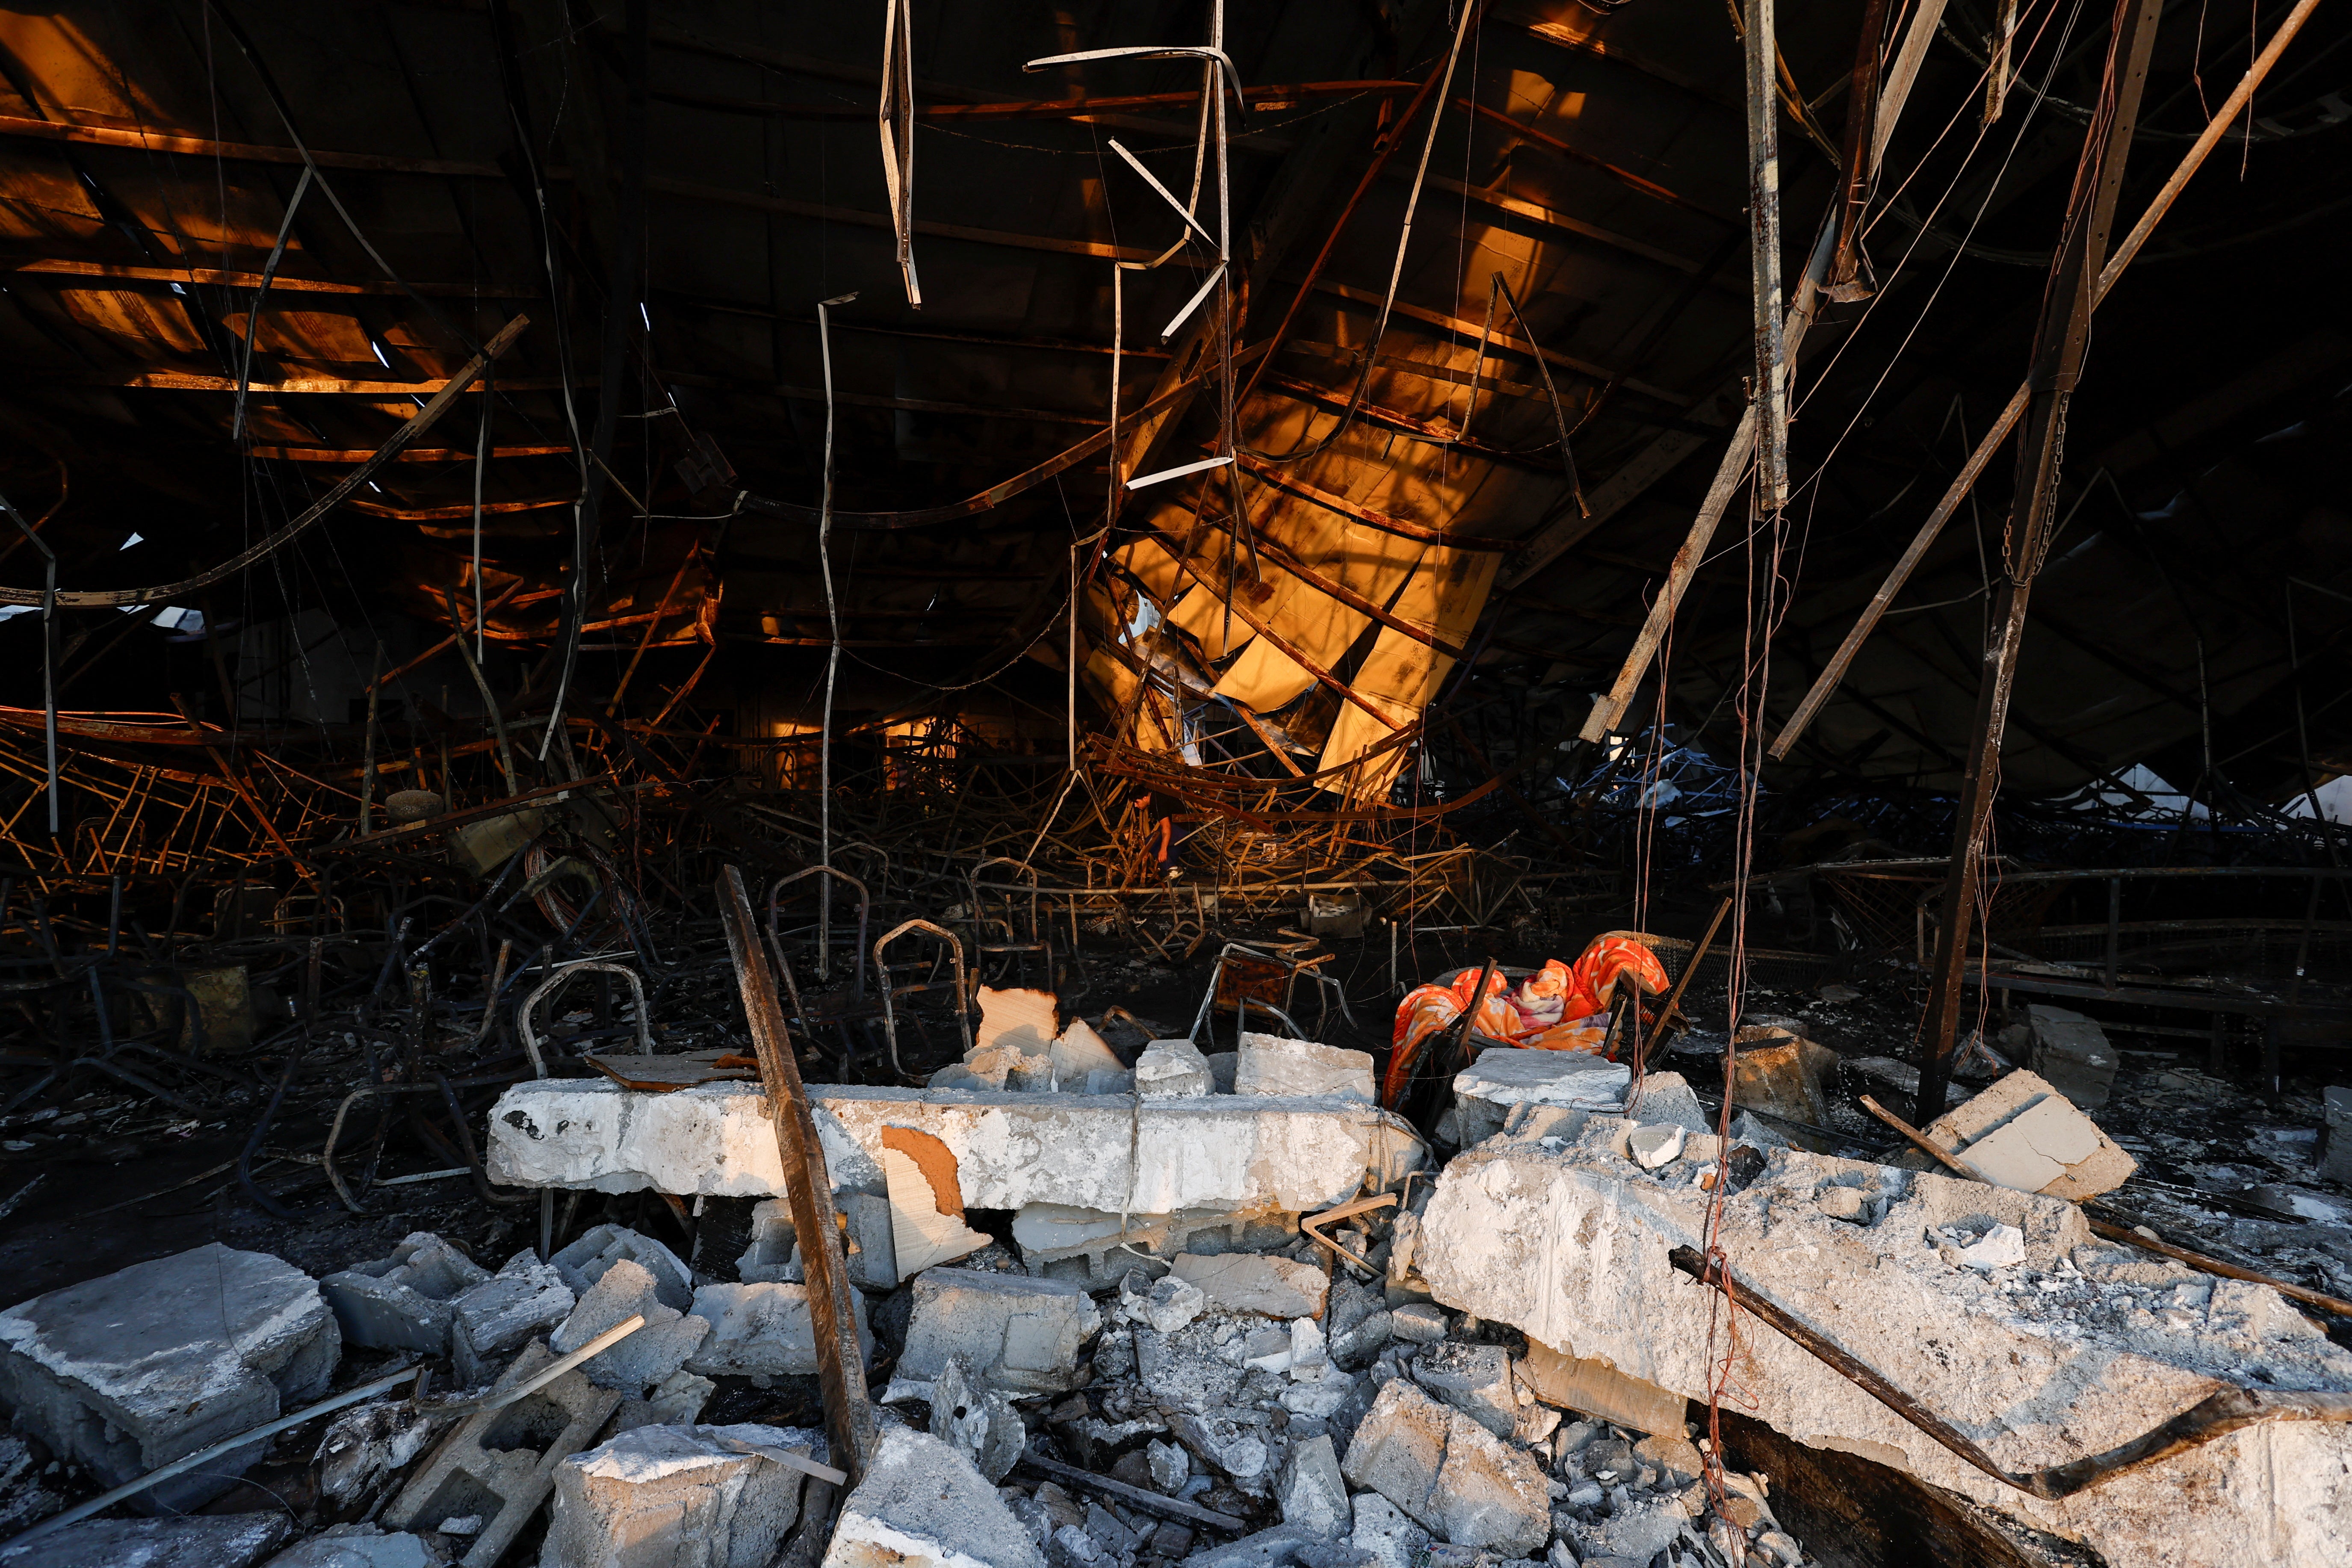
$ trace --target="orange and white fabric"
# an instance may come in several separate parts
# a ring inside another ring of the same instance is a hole
[[[1655,995],[1667,989],[1668,978],[1653,951],[1633,932],[1610,932],[1595,939],[1572,964],[1551,959],[1513,992],[1502,975],[1492,975],[1473,1026],[1475,1033],[1525,1048],[1599,1051],[1605,1042],[1609,1010],[1621,980],[1642,994]],[[1430,1038],[1460,1019],[1480,971],[1469,968],[1448,985],[1427,984],[1415,988],[1400,1002],[1393,1025],[1390,1064],[1383,1081],[1382,1103],[1397,1105]]]

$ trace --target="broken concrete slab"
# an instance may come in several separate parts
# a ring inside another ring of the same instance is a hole
[[[541,1568],[768,1568],[798,1517],[804,1474],[767,1458],[729,1446],[730,1442],[761,1446],[822,1458],[824,1440],[815,1432],[749,1424],[728,1426],[650,1426],[625,1432],[594,1447],[566,1457],[555,1468],[551,1523],[538,1559]]]
[[[896,1373],[902,1377],[926,1383],[940,1375],[951,1356],[961,1356],[976,1381],[1012,1393],[1064,1393],[1080,1385],[1080,1349],[1102,1324],[1101,1314],[1083,1287],[1069,1282],[948,1268],[929,1270],[915,1279],[912,1315]]]
[[[867,1470],[845,1500],[821,1568],[1045,1568],[1045,1558],[1036,1542],[971,1461],[939,1439],[904,1426],[885,1426]]]
[[[566,1458],[588,1447],[622,1402],[622,1394],[597,1386],[574,1368],[509,1405],[468,1415],[446,1436],[381,1514],[382,1523],[394,1531],[437,1531],[452,1518],[480,1521],[459,1561],[463,1568],[492,1568],[537,1511],[553,1484],[553,1471]],[[507,1369],[495,1386],[508,1389],[534,1377],[557,1358],[543,1342],[533,1342]]]
[[[692,1271],[664,1244],[622,1226],[604,1224],[594,1226],[552,1256],[549,1261],[577,1297],[584,1297],[614,1262],[625,1258],[636,1264],[653,1278],[658,1300],[665,1305],[683,1312],[690,1302],[693,1288]]]
[[[2079,1109],[2095,1109],[2105,1104],[2110,1094],[2120,1058],[2100,1025],[2082,1013],[2038,1002],[2027,1008],[2031,1041],[2029,1065],[2035,1073]]]
[[[1632,1079],[1630,1068],[1589,1053],[1489,1047],[1454,1080],[1455,1142],[1466,1148],[1500,1131],[1511,1109],[1525,1103],[1612,1112],[1620,1107]]]
[[[845,1258],[850,1282],[865,1289],[894,1290],[901,1281],[892,1226],[892,1208],[888,1199],[849,1189],[835,1194],[836,1207],[843,1218]],[[766,1199],[755,1205],[750,1214],[750,1240],[736,1264],[737,1279],[745,1283],[803,1283],[803,1268],[787,1199]]]
[[[557,1355],[568,1354],[635,1314],[644,1316],[646,1324],[583,1364],[581,1371],[596,1385],[633,1395],[667,1378],[684,1365],[712,1331],[709,1320],[675,1310],[659,1300],[657,1284],[650,1272],[627,1258],[614,1258],[547,1342]]]
[[[1377,1491],[1366,1490],[1352,1498],[1352,1530],[1349,1540],[1355,1548],[1373,1554],[1381,1568],[1422,1568],[1423,1554],[1433,1540],[1430,1533]]]
[[[1423,1145],[1407,1123],[1375,1106],[1239,1096],[1160,1099],[998,1093],[815,1085],[811,1093],[877,1173],[886,1127],[916,1129],[938,1137],[954,1158],[962,1203],[971,1207],[1016,1210],[1034,1202],[1150,1215],[1213,1208],[1239,1214],[1313,1211],[1396,1183],[1423,1163]],[[719,1082],[658,1095],[585,1079],[529,1079],[504,1091],[488,1121],[489,1175],[502,1184],[772,1198],[785,1194],[777,1142],[758,1087]],[[845,1163],[826,1140],[827,1162],[839,1184]]]
[[[1283,1521],[1332,1540],[1346,1537],[1353,1525],[1349,1494],[1330,1437],[1327,1435],[1290,1444],[1276,1486],[1276,1500]]]
[[[1336,1096],[1369,1104],[1374,1102],[1373,1063],[1370,1053],[1247,1030],[1240,1036],[1232,1092],[1243,1095],[1300,1097]]]
[[[930,1384],[929,1432],[957,1449],[992,1483],[1000,1483],[1018,1461],[1026,1446],[1027,1433],[1020,1415],[1003,1394],[978,1384],[961,1356],[951,1356]]]
[[[1465,1415],[1436,1403],[1406,1378],[1388,1382],[1349,1441],[1344,1472],[1350,1484],[1378,1491],[1416,1521],[1457,1546],[1494,1548],[1501,1555],[1524,1558],[1542,1550],[1550,1534],[1549,1495],[1545,1474],[1531,1458],[1500,1440]]]
[[[1181,1254],[1171,1261],[1171,1273],[1201,1289],[1212,1302],[1226,1309],[1287,1320],[1300,1317],[1319,1318],[1326,1308],[1330,1278],[1318,1268],[1276,1256],[1245,1253],[1208,1256]]]
[[[2271,1386],[2352,1391],[2352,1359],[2272,1290],[2135,1257],[2127,1271],[2106,1278],[2106,1248],[2071,1204],[1974,1182],[1793,1151],[1776,1151],[1752,1184],[1722,1197],[1717,1240],[1743,1287],[1807,1322],[1925,1408],[1957,1425],[2006,1469],[2030,1471],[2105,1453],[2260,1369]],[[1713,1294],[1668,1265],[1672,1247],[1704,1247],[1712,1195],[1668,1171],[1647,1174],[1614,1150],[1616,1129],[1598,1118],[1579,1142],[1556,1151],[1517,1143],[1469,1151],[1447,1168],[1423,1216],[1416,1262],[1439,1300],[1688,1398],[1706,1396]],[[2121,1562],[2188,1565],[2334,1560],[2352,1551],[2352,1429],[2300,1422],[2253,1428],[2120,1474],[2070,1500],[2045,1501],[1990,1480],[1813,1356],[1751,1317],[1743,1329],[1736,1373],[1758,1419],[1805,1445],[1862,1454]],[[2026,1262],[1991,1277],[1945,1258],[1942,1228],[2015,1226],[2025,1239]],[[1813,1199],[1831,1184],[1861,1186],[1881,1217],[1866,1226],[1822,1215]]]
[[[694,1296],[692,1318],[709,1324],[708,1335],[681,1359],[688,1372],[706,1377],[814,1375],[817,1370],[813,1322],[806,1285],[782,1283],[715,1283],[703,1286]],[[862,1355],[870,1361],[874,1347],[863,1294],[854,1291],[849,1294]]]
[[[284,1513],[274,1512],[148,1519],[93,1519],[68,1526],[38,1541],[20,1546],[0,1546],[0,1568],[253,1568],[291,1535],[292,1524]]]
[[[345,1343],[362,1347],[405,1349],[436,1355],[445,1351],[453,1317],[452,1298],[491,1279],[490,1274],[436,1234],[418,1230],[395,1246],[389,1257],[324,1276],[319,1287],[336,1316]]]
[[[470,1387],[488,1381],[502,1364],[530,1338],[555,1328],[575,1307],[576,1297],[556,1268],[540,1261],[532,1251],[526,1248],[506,1261],[497,1274],[450,1300],[449,1349],[455,1369],[463,1384]]]
[[[0,1395],[22,1428],[43,1440],[58,1457],[82,1464],[110,1488],[135,1479],[170,1461],[274,1418],[324,1392],[340,1358],[341,1337],[335,1318],[312,1279],[279,1258],[215,1243],[39,1296],[0,1312]],[[264,1449],[258,1443],[138,1494],[131,1505],[150,1513],[185,1510],[224,1493]]]
[[[268,1560],[263,1568],[435,1568],[443,1559],[417,1534],[403,1531],[386,1532],[366,1523],[335,1524]]]
[[[2352,1087],[2332,1086],[2323,1090],[2326,1122],[2326,1139],[2318,1174],[2324,1179],[2352,1186]]]
[[[1247,1213],[1206,1209],[1168,1214],[1120,1214],[1075,1206],[1043,1203],[1027,1205],[1014,1214],[1013,1238],[1021,1251],[1024,1269],[1034,1276],[1082,1281],[1090,1289],[1108,1289],[1139,1267],[1150,1268],[1137,1254],[1160,1261],[1187,1251],[1206,1255],[1280,1247],[1297,1234],[1297,1214],[1276,1211]]]
[[[1136,1093],[1148,1099],[1186,1099],[1204,1097],[1213,1092],[1213,1075],[1205,1058],[1190,1039],[1176,1038],[1152,1041],[1139,1057],[1132,1070]]]
[[[1517,1420],[1517,1393],[1508,1352],[1500,1346],[1448,1342],[1426,1346],[1410,1363],[1412,1378],[1434,1398],[1468,1415],[1499,1437],[1511,1437]]]
[[[2011,1073],[1924,1129],[1927,1138],[1995,1185],[2078,1201],[2118,1187],[2137,1170],[2137,1162],[2039,1075],[2021,1069]],[[1914,1151],[1913,1159],[1923,1163],[1927,1157]]]

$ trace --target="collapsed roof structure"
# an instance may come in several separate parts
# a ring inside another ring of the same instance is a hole
[[[0,10],[0,1244],[22,1268],[0,1326],[5,1565],[176,1552],[237,1563],[950,1562],[1419,1568],[1475,1563],[2316,1561],[2351,1541],[2352,1301],[2352,916],[2347,502],[2343,15],[2297,0],[2228,18],[2163,0],[1517,0],[772,7],[629,0],[174,0]]]

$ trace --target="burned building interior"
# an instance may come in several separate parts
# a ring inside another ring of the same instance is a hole
[[[2352,1563],[2352,19],[2343,0],[348,0],[0,4],[0,1568],[2211,1568]]]

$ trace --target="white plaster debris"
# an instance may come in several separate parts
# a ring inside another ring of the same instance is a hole
[[[1303,1097],[1337,1096],[1368,1104],[1374,1101],[1373,1060],[1369,1053],[1247,1030],[1241,1035],[1237,1050],[1233,1092],[1242,1095]]]
[[[934,1436],[895,1425],[882,1431],[872,1465],[844,1502],[821,1568],[1045,1568],[1045,1559],[1036,1542],[968,1458]]]
[[[824,1439],[814,1432],[755,1425],[654,1426],[636,1428],[564,1459],[555,1468],[551,1521],[539,1557],[540,1568],[632,1568],[657,1563],[663,1568],[768,1568],[798,1515],[803,1474],[764,1457],[730,1447],[730,1440],[824,1458]]]
[[[873,1192],[880,1195],[881,1129],[896,1124],[938,1136],[956,1159],[962,1200],[968,1207],[1015,1209],[1038,1202],[1144,1215],[1198,1210],[1305,1212],[1332,1206],[1370,1184],[1384,1188],[1423,1164],[1423,1146],[1407,1123],[1374,1106],[1250,1095],[1147,1100],[1139,1108],[1132,1097],[1054,1096],[820,1085],[810,1091],[873,1171]],[[784,1192],[774,1127],[761,1112],[765,1095],[757,1086],[720,1082],[659,1095],[587,1079],[529,1079],[505,1091],[489,1115],[487,1163],[496,1183],[625,1192],[651,1188],[682,1195],[773,1197]],[[827,1164],[838,1188],[847,1163],[825,1139]]]
[[[2008,1469],[2036,1469],[2109,1450],[2228,1385],[2352,1390],[2352,1358],[2268,1288],[2210,1277],[2095,1239],[2072,1204],[1953,1178],[1780,1150],[1753,1184],[1725,1198],[1719,1238],[1736,1276],[1966,1431]],[[1415,1263],[1440,1302],[1514,1327],[1565,1355],[1595,1359],[1675,1395],[1705,1398],[1709,1292],[1666,1263],[1671,1247],[1701,1245],[1710,1195],[1665,1173],[1646,1173],[1619,1152],[1624,1122],[1596,1117],[1573,1144],[1496,1144],[1466,1152],[1447,1168],[1421,1223]],[[1865,1455],[2124,1563],[2219,1568],[2352,1560],[2352,1427],[2295,1421],[2252,1427],[2126,1473],[2061,1502],[2044,1501],[1989,1479],[1804,1351],[1753,1319],[1743,1331],[1739,1378],[1759,1418],[1807,1445]],[[1997,1226],[2019,1232],[2025,1258],[1991,1275],[1969,1267],[1943,1230],[1977,1244]],[[1880,1218],[1864,1225],[1822,1214],[1816,1198],[1826,1184],[1861,1189]],[[1689,1158],[1714,1159],[1711,1139],[1698,1138]]]

